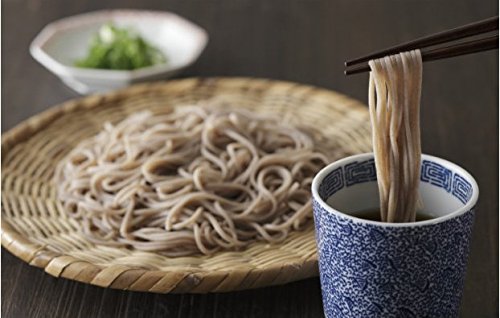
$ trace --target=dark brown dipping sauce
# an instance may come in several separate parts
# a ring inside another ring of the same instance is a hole
[[[358,212],[354,214],[352,214],[352,216],[363,219],[368,220],[381,222],[381,219],[380,210],[376,209],[368,209],[370,210],[362,211]],[[434,219],[435,217],[425,212],[418,211],[416,217],[416,222],[424,221]]]

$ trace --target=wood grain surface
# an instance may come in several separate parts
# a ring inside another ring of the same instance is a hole
[[[498,2],[494,0],[285,0],[145,0],[141,1],[55,0],[3,0],[2,6],[2,132],[23,120],[55,104],[77,96],[29,56],[28,45],[44,25],[56,19],[83,12],[107,8],[141,8],[173,11],[203,26],[210,34],[209,45],[199,61],[181,76],[252,76],[294,81],[336,90],[363,101],[367,100],[367,74],[345,77],[342,72],[344,60],[409,39],[498,14]],[[498,317],[498,52],[494,51],[426,64],[424,68],[424,82],[422,104],[422,135],[424,152],[451,160],[469,170],[479,181],[480,196],[461,310],[461,317]],[[7,317],[314,317],[322,317],[321,296],[318,278],[281,286],[233,293],[199,295],[166,295],[110,290],[52,277],[24,263],[2,249],[2,316]]]

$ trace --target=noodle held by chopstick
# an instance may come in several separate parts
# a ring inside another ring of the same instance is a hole
[[[421,152],[419,114],[422,76],[422,58],[419,50],[415,50],[370,61],[369,107],[372,126],[373,146],[379,188],[381,217],[383,222],[415,222],[418,199],[418,188],[420,176]]]

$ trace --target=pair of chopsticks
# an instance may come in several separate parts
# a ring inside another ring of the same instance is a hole
[[[499,18],[497,16],[491,18],[427,36],[382,50],[371,54],[354,59],[345,62],[346,70],[343,72],[347,75],[371,71],[367,61],[375,59],[394,54],[415,49],[421,49],[423,62],[431,61],[489,50],[498,49],[499,45],[498,40],[498,28]],[[465,39],[474,36],[478,38],[453,44],[444,47],[432,48],[436,45]],[[497,30],[496,34],[487,34]]]

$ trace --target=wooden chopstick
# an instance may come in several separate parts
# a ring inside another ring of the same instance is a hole
[[[422,55],[422,61],[424,62],[431,61],[468,54],[496,49],[499,47],[499,40],[498,35],[495,35],[480,39],[476,39],[444,47],[432,49],[424,49],[421,51]],[[368,61],[359,65],[357,65],[344,71],[345,76],[346,75],[354,74],[371,71],[368,65]]]
[[[497,16],[486,19],[459,27],[444,31],[438,33],[423,37],[398,45],[364,56],[345,62],[345,66],[349,66],[385,56],[419,48],[420,49],[434,45],[453,41],[459,39],[492,31],[498,30],[499,17]]]

